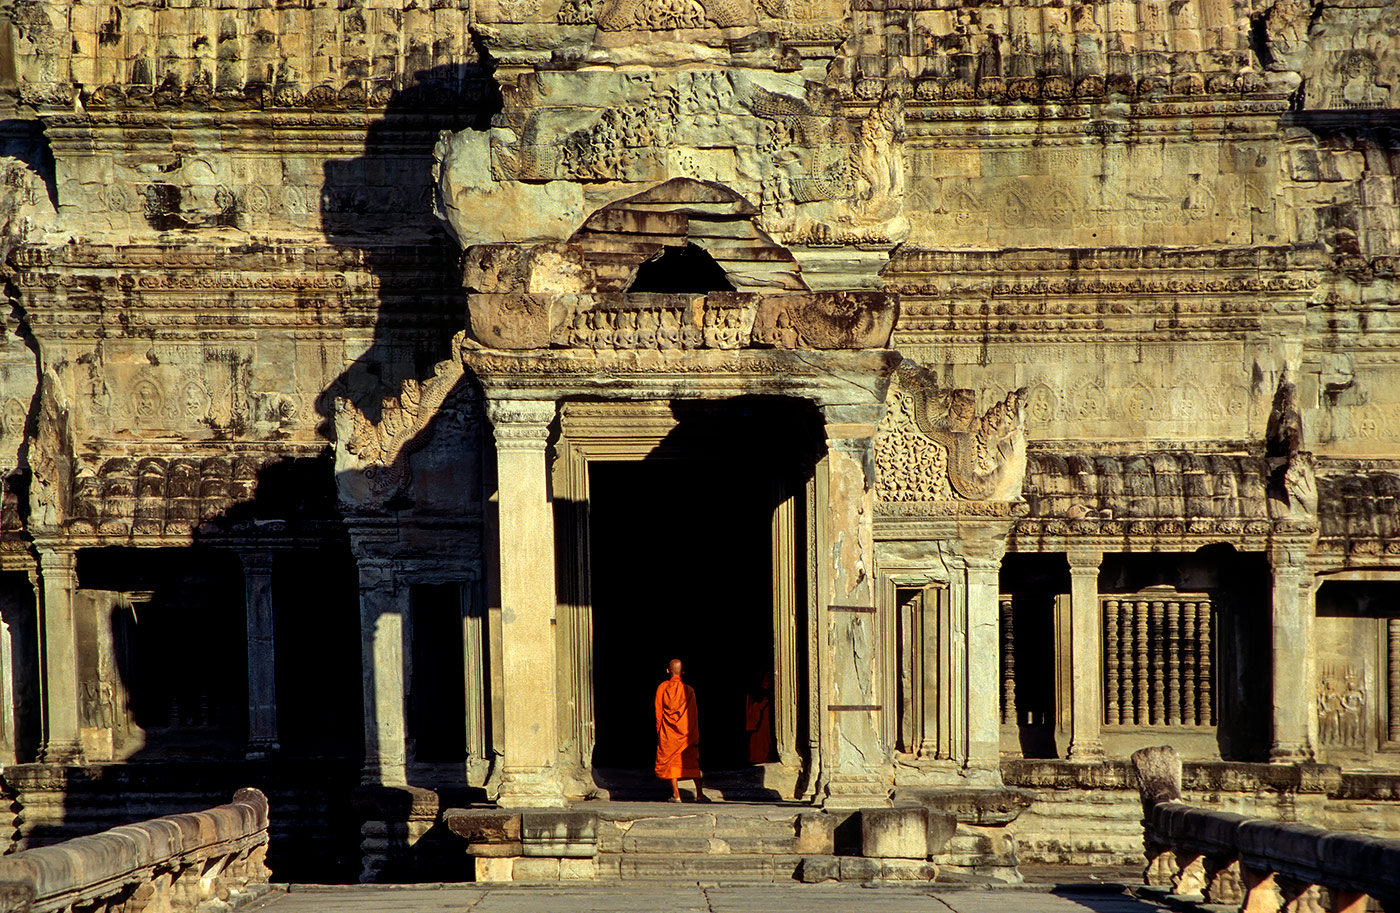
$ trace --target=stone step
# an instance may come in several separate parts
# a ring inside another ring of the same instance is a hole
[[[789,882],[797,876],[801,859],[794,855],[725,854],[675,854],[650,853],[646,854],[627,854],[599,857],[599,878],[610,877],[614,863],[617,867],[616,877],[624,881],[640,881],[755,882]]]

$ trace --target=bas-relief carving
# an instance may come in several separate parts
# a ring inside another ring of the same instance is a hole
[[[1385,622],[1368,617],[1328,617],[1317,618],[1313,634],[1316,654],[1316,674],[1312,693],[1319,746],[1326,760],[1326,752],[1372,753],[1386,735],[1376,730],[1378,720],[1383,731],[1385,722],[1385,669],[1376,667],[1377,630],[1385,644]]]
[[[1213,148],[1225,141],[1205,139],[1174,143],[1166,149],[1191,154],[1195,161],[1173,163],[1160,147],[1141,148],[1123,141],[1096,142],[1087,138],[1048,150],[998,149],[995,137],[989,144],[964,150],[911,147],[907,210],[913,242],[935,247],[1060,245],[1069,237],[1084,245],[1237,243],[1241,237],[1252,237],[1259,211],[1272,217],[1271,189],[1277,167],[1265,157],[1247,171],[1221,169]],[[1201,145],[1211,146],[1212,154],[1202,155]]]
[[[1018,501],[1025,472],[1024,408],[1027,392],[1024,388],[1010,393],[979,416],[976,410],[976,397],[972,390],[941,388],[935,374],[907,361],[895,374],[875,441],[878,499],[889,503],[959,499],[977,501]]]
[[[439,209],[462,245],[507,240],[563,240],[568,219],[582,221],[583,197],[575,184],[622,185],[626,193],[627,185],[656,184],[678,177],[718,181],[761,203],[763,228],[783,243],[898,243],[908,232],[901,210],[905,176],[902,156],[904,104],[896,94],[885,97],[853,120],[827,90],[782,73],[737,69],[612,75],[593,72],[542,74],[520,80],[521,90],[507,95],[518,106],[503,116],[512,126],[495,128],[488,137],[460,134],[441,141],[435,154]],[[522,209],[523,220],[512,224],[491,213],[504,202]],[[593,107],[560,108],[551,101],[560,94],[589,99]]]

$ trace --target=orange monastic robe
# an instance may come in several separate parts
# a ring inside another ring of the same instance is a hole
[[[679,676],[673,676],[658,686],[655,699],[657,738],[658,743],[655,766],[656,777],[664,779],[688,779],[702,776],[698,761],[699,728],[695,692],[690,686],[684,684]]]

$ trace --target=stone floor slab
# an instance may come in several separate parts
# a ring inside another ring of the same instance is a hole
[[[273,895],[243,909],[269,913],[663,913],[916,913],[1164,913],[1168,908],[1151,901],[1109,891],[1052,892],[1032,889],[938,890],[936,886],[870,888],[840,884],[807,885],[786,883],[779,885],[680,886],[674,885],[484,886],[402,887],[349,886],[342,888],[293,889],[290,893]]]

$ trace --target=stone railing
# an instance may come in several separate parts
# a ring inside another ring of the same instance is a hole
[[[267,798],[257,789],[239,789],[230,804],[195,813],[171,815],[0,857],[0,913],[65,913],[74,909],[92,913],[136,913],[146,910],[176,913],[225,910],[257,896],[259,886],[267,886],[270,874],[265,864],[269,819]]]
[[[1194,808],[1181,801],[1182,762],[1174,749],[1166,746],[1139,750],[1132,757],[1143,805],[1147,884],[1171,888],[1176,895],[1201,895],[1210,904],[1238,904],[1242,913],[1321,913],[1365,913],[1372,898],[1386,913],[1400,913],[1400,841],[1336,832],[1303,824],[1268,821],[1231,813]]]

